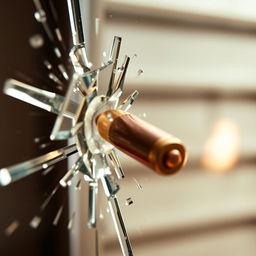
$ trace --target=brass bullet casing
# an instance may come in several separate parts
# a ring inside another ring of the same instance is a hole
[[[96,122],[99,133],[103,138],[125,153],[136,159],[149,167],[159,174],[169,175],[178,171],[186,162],[186,151],[184,146],[179,139],[167,133],[132,114],[118,110],[109,110],[102,113],[96,118]]]

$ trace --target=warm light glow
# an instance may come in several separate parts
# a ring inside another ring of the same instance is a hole
[[[202,161],[203,166],[209,170],[220,171],[225,171],[231,169],[237,163],[239,156],[239,145],[240,143],[239,130],[236,124],[232,120],[226,119],[222,119],[217,121],[213,129],[212,133],[206,143],[205,150]]]

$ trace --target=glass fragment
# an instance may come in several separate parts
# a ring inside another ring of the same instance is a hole
[[[61,207],[59,208],[55,217],[53,221],[53,225],[56,226],[57,226],[60,218],[63,210],[63,206],[59,206]]]
[[[45,169],[54,164],[60,161],[77,152],[77,150],[76,145],[72,145],[65,147],[48,153],[34,159],[23,162],[19,164],[15,165],[5,168],[0,169],[0,185],[3,186],[7,185],[12,182],[13,182],[42,169],[45,168]]]
[[[38,228],[39,224],[40,226],[41,220],[42,220],[40,216],[34,216],[32,220],[31,220],[29,224],[31,228],[35,228],[34,229]]]
[[[18,220],[14,220],[5,230],[4,232],[6,236],[8,236],[12,235],[19,226],[20,224]]]

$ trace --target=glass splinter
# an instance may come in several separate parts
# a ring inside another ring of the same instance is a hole
[[[130,241],[126,229],[121,212],[116,194],[118,191],[118,185],[113,181],[113,177],[109,175],[105,175],[105,176],[101,178],[101,181],[103,186],[104,192],[108,200],[109,210],[111,214],[113,222],[116,232],[121,249],[123,256],[132,256],[133,254]]]
[[[142,189],[142,187],[140,183],[134,178],[133,177],[134,182],[135,182],[138,189]]]
[[[52,69],[52,65],[48,60],[44,60],[44,62],[43,62],[45,66],[48,70],[51,70]]]
[[[81,184],[82,180],[83,179],[79,179],[75,187],[75,190],[80,191],[81,190],[82,182]]]
[[[124,101],[118,108],[126,112],[127,111],[129,110],[135,100],[139,94],[139,93],[136,89],[132,94],[127,97]]]
[[[14,220],[5,230],[4,232],[6,236],[8,236],[12,235],[19,226],[20,225],[19,221],[15,220]]]
[[[42,174],[44,177],[46,175],[54,169],[54,166],[50,166],[50,167],[43,171]]]
[[[4,93],[8,95],[28,103],[43,109],[50,112],[57,114],[60,112],[61,106],[65,98],[55,93],[40,89],[14,79],[9,79],[5,82],[4,89]],[[75,115],[67,111],[63,114],[68,117],[72,117]]]
[[[110,159],[112,164],[113,164],[116,174],[119,180],[120,179],[121,179],[125,177],[123,169],[116,153],[114,149],[113,149],[108,156],[109,156]]]
[[[56,193],[60,186],[58,184],[52,191],[50,194],[43,203],[40,208],[42,210],[44,210],[52,198]]]
[[[73,228],[75,216],[76,213],[74,211],[68,223],[67,228],[69,230],[71,230]]]
[[[57,226],[60,218],[63,210],[63,206],[59,206],[61,207],[59,208],[57,213],[53,221],[53,225],[56,226]]]
[[[69,80],[69,77],[65,68],[63,64],[59,64],[58,67],[61,73],[66,80]]]
[[[68,10],[70,23],[72,36],[73,41],[73,45],[78,45],[82,43],[84,43],[84,36],[83,31],[81,14],[80,10],[80,5],[79,1],[73,0],[68,0],[67,2],[68,6]]]
[[[53,42],[54,42],[54,38],[52,33],[50,29],[48,24],[47,23],[47,18],[46,13],[41,4],[40,0],[33,0],[34,3],[37,10],[34,14],[35,19],[40,23],[41,23],[49,39]]]
[[[113,63],[112,67],[112,71],[109,84],[108,86],[109,86],[108,90],[107,95],[108,96],[112,95],[114,89],[115,77],[116,70],[118,58],[120,50],[121,42],[122,41],[121,37],[119,37],[115,36],[114,39],[112,47],[109,58]]]
[[[62,41],[62,36],[59,28],[55,28],[55,33],[57,37],[57,38],[61,43]]]
[[[116,84],[115,90],[119,89],[119,87],[122,91],[123,90],[123,86],[125,79],[126,74],[128,67],[130,59],[128,56],[126,56],[123,64],[121,68],[121,72],[120,73],[117,81]]]
[[[64,176],[59,182],[62,187],[66,187],[67,185],[69,186],[71,185],[71,181],[74,176],[78,173],[81,168],[81,166],[83,163],[82,159],[80,157],[72,166],[71,168]]]
[[[89,198],[88,215],[88,223],[87,221],[88,228],[95,228],[96,226],[96,202],[97,198],[98,188],[97,182],[89,182]]]
[[[37,48],[41,48],[43,46],[44,42],[44,38],[41,36],[43,35],[37,34],[33,35],[29,38],[29,43],[31,47],[37,49]]]
[[[55,54],[57,58],[61,58],[62,56],[61,51],[58,49],[60,48],[54,47],[54,49],[53,49]]]
[[[49,75],[48,75],[51,80],[60,85],[64,85],[63,84],[57,76],[53,73],[49,73]]]
[[[5,168],[0,169],[0,185],[3,186],[7,185],[10,183],[20,179],[42,169],[45,169],[54,164],[60,161],[77,152],[77,149],[75,144],[68,146],[48,153],[39,157],[26,161],[22,163]]]
[[[64,113],[67,112],[72,102],[73,92],[74,88],[75,88],[77,83],[79,80],[79,76],[76,74],[74,74],[70,83],[66,94],[62,105],[61,107],[61,111],[60,111],[56,120],[50,136],[50,139],[53,140],[60,140],[69,138],[72,135],[70,129],[65,128],[65,126],[63,129],[65,118],[64,120],[65,116]]]
[[[127,198],[125,204],[125,205],[129,206],[129,205],[133,204],[133,200],[131,198]]]
[[[43,149],[49,146],[51,143],[44,143],[40,145],[39,148],[42,149]]]
[[[109,198],[108,203],[109,207],[112,218],[119,242],[122,252],[123,256],[132,256],[133,254],[132,248],[131,245],[122,216],[122,214],[119,206],[118,201],[116,196]]]
[[[35,229],[38,228],[39,224],[40,226],[41,221],[41,217],[37,216],[34,216],[32,220],[31,220],[29,224],[30,226],[31,227]]]
[[[57,24],[58,17],[52,2],[50,0],[50,9],[44,10],[41,0],[33,0],[36,7],[35,18],[41,24],[52,43],[53,54],[59,59],[58,68],[58,73],[53,73],[53,66],[48,60],[44,60],[44,64],[47,69],[48,77],[55,82],[54,89],[64,90],[63,85],[64,79],[70,82],[65,97],[54,93],[39,89],[13,79],[7,81],[4,89],[7,94],[58,115],[50,136],[50,140],[60,140],[74,137],[75,144],[53,151],[28,161],[6,168],[0,169],[0,185],[6,185],[39,170],[45,169],[41,175],[45,175],[54,169],[54,164],[75,153],[79,153],[76,162],[47,196],[40,207],[41,212],[45,209],[60,187],[70,185],[72,179],[79,171],[84,174],[84,180],[89,183],[89,194],[88,227],[96,228],[96,207],[98,188],[98,180],[102,183],[108,203],[108,210],[111,214],[123,256],[129,256],[133,254],[130,242],[116,195],[120,188],[111,173],[107,158],[112,162],[118,178],[124,178],[124,173],[115,151],[101,142],[96,133],[88,137],[90,130],[87,126],[87,114],[93,114],[109,108],[116,109],[123,89],[124,81],[130,58],[126,57],[121,67],[117,70],[121,41],[120,37],[115,36],[109,58],[100,67],[93,69],[91,62],[87,59],[80,5],[80,0],[67,0],[73,45],[69,55],[74,70],[71,80],[67,71],[60,59],[65,48],[60,30]],[[138,94],[136,90],[118,107],[127,112]],[[44,38],[34,34],[30,39],[30,45],[34,48],[42,47],[44,43]],[[34,216],[29,225],[36,230],[42,221],[41,215]],[[63,204],[58,209],[52,223],[55,227],[59,222],[63,212]],[[11,235],[20,223],[15,221],[5,230],[7,235]],[[68,222],[67,229],[71,230],[74,224],[76,212],[73,212]],[[98,230],[95,229],[95,254],[99,255],[98,238]],[[95,32],[99,34],[99,26],[100,18],[95,18]],[[41,148],[48,147],[49,141],[38,141]],[[75,190],[81,190],[82,179],[80,178],[75,186]],[[132,199],[128,198],[125,203],[129,205],[133,203]],[[93,100],[99,95],[99,102]],[[99,218],[103,218],[102,212]]]
[[[143,72],[142,68],[141,70],[140,68],[137,72],[137,75],[140,76]]]

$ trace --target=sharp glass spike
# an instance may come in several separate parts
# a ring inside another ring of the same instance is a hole
[[[51,192],[44,201],[40,207],[41,211],[44,210],[49,203],[52,198],[56,193],[60,187],[59,184],[51,191]]]
[[[74,74],[72,79],[70,83],[66,94],[62,106],[61,104],[61,109],[56,120],[52,131],[50,137],[51,140],[59,140],[66,139],[72,136],[71,132],[71,128],[73,128],[66,125],[66,128],[65,126],[65,119],[64,121],[65,116],[64,114],[69,108],[71,104],[73,95],[74,88],[75,88],[77,83],[79,80],[79,76],[75,74]]]
[[[68,10],[70,23],[71,31],[72,35],[73,45],[78,45],[85,42],[84,37],[82,21],[80,5],[79,0],[67,0]]]
[[[28,103],[53,113],[58,114],[60,113],[62,104],[63,104],[64,99],[65,98],[55,93],[40,89],[14,79],[9,79],[5,82],[4,89],[4,93],[8,95]],[[74,114],[69,112],[70,111],[66,111],[62,114],[67,117],[72,118],[74,117]]]
[[[112,93],[114,89],[115,79],[116,70],[118,59],[119,54],[121,45],[121,41],[122,41],[121,37],[119,37],[115,36],[114,39],[111,51],[109,58],[109,60],[113,62],[111,76],[110,74],[110,79],[108,87],[107,96],[110,96]]]
[[[74,222],[76,213],[74,211],[70,219],[69,220],[67,227],[68,230],[72,230],[73,226],[74,226]]]
[[[40,1],[41,0],[33,0],[35,6],[37,10],[34,14],[35,19],[40,23],[41,23],[46,33],[50,40],[50,41],[54,42],[54,37],[49,26],[47,22],[47,16],[45,11]]]
[[[65,80],[69,80],[69,77],[65,68],[63,64],[59,64],[58,67],[58,68],[60,71]]]
[[[40,216],[34,216],[32,220],[31,220],[29,224],[31,228],[37,229],[40,224],[42,219],[41,218]]]
[[[60,161],[77,152],[77,149],[75,144],[74,144],[48,153],[41,156],[25,162],[5,168],[0,169],[0,185],[3,186],[10,184],[10,183],[20,179],[42,169],[46,169],[50,166]]]
[[[112,218],[116,232],[121,249],[123,256],[132,256],[133,254],[133,252],[128,234],[123,220],[121,211],[119,205],[118,200],[116,196],[109,198],[108,201],[109,208]]]
[[[87,221],[88,228],[95,228],[96,226],[96,205],[98,189],[98,183],[96,182],[89,182],[89,187],[88,210],[88,223]]]
[[[90,62],[88,60],[86,52],[85,44],[84,43],[80,43],[82,44],[74,45],[69,54],[74,69],[76,73],[82,76],[84,76],[88,71],[89,73],[91,65]]]
[[[123,90],[123,86],[125,79],[125,78],[127,71],[130,59],[128,56],[126,56],[123,64],[121,68],[121,70],[117,81],[116,84],[115,90],[118,90],[120,88],[122,90]]]
[[[118,108],[126,112],[127,111],[129,110],[135,100],[139,94],[139,93],[136,89],[132,94],[128,96]]]
[[[54,166],[50,166],[50,167],[43,171],[42,174],[44,177],[46,175],[54,169]]]
[[[80,191],[82,186],[82,179],[79,179],[75,187],[75,190]]]
[[[81,167],[83,164],[83,162],[81,158],[79,158],[72,166],[71,168],[64,176],[59,182],[61,186],[66,187],[67,185],[71,185],[71,181],[74,176],[78,173],[81,168]]]
[[[61,207],[59,208],[55,217],[53,221],[53,225],[56,226],[58,225],[59,221],[60,218],[63,211],[63,206],[59,206]]]
[[[121,179],[125,177],[123,169],[117,155],[115,150],[113,149],[108,155],[115,170],[116,174],[119,180],[120,179]]]
[[[8,236],[12,235],[19,226],[20,225],[19,221],[15,220],[14,220],[5,230],[4,232],[6,236]]]

